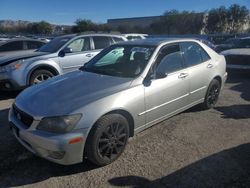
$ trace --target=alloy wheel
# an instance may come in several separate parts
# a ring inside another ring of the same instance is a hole
[[[50,77],[51,79],[51,76],[46,74],[41,74],[37,76],[36,76],[34,80],[33,84],[38,84],[49,79]]]
[[[127,136],[126,129],[124,125],[117,122],[116,122],[107,126],[106,130],[104,131],[103,132],[100,137],[98,143],[98,151],[101,157],[104,158],[111,160],[113,159],[122,152],[126,144]]]
[[[219,93],[220,89],[219,91],[219,86],[217,85],[213,85],[209,91],[208,97],[207,100],[208,98],[208,103],[211,105],[215,105],[218,99]]]

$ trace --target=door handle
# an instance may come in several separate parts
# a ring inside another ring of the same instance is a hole
[[[86,57],[92,57],[94,55],[90,54],[86,54]]]
[[[209,63],[207,66],[207,68],[212,68],[213,66],[213,64]]]
[[[186,78],[188,75],[188,73],[182,73],[177,77],[181,79],[183,78]]]

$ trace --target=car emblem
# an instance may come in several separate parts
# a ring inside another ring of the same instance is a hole
[[[21,116],[20,113],[17,113],[17,119],[20,120],[21,120]]]

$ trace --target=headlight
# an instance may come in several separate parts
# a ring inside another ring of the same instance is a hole
[[[22,65],[20,64],[25,60],[20,60],[16,61],[5,66],[0,67],[0,72],[11,72],[9,71],[20,69],[18,68]]]
[[[37,127],[38,130],[41,130],[54,133],[66,133],[72,131],[73,129],[79,121],[80,120],[82,115],[80,114],[74,114],[76,115],[72,115],[53,117],[43,118]]]

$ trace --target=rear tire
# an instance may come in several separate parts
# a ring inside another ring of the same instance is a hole
[[[204,109],[208,109],[213,108],[216,104],[218,100],[220,92],[221,86],[220,82],[216,79],[213,79],[210,84],[207,91],[204,102],[203,102],[202,106]]]
[[[109,114],[100,118],[96,123],[90,132],[86,142],[85,151],[86,156],[88,160],[95,164],[99,166],[103,166],[111,163],[117,159],[121,155],[124,150],[128,140],[129,136],[129,125],[127,119],[123,116],[119,114]]]
[[[35,85],[47,80],[48,79],[54,77],[52,76],[56,76],[51,72],[50,71],[43,69],[39,69],[41,70],[37,70],[35,71],[31,74],[29,84],[31,85]]]

